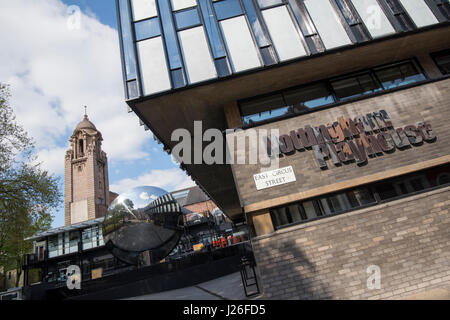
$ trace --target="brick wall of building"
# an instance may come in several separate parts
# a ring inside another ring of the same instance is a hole
[[[395,128],[401,128],[407,125],[415,125],[419,122],[425,121],[431,125],[437,137],[436,141],[431,143],[425,142],[421,145],[401,150],[396,149],[394,153],[384,153],[373,158],[369,158],[366,164],[360,166],[353,162],[336,167],[331,160],[327,160],[328,169],[324,170],[320,169],[313,151],[307,150],[280,157],[279,167],[293,166],[296,178],[295,182],[257,191],[253,177],[264,166],[260,164],[250,165],[246,164],[242,165],[236,164],[232,166],[236,184],[241,201],[243,207],[269,200],[304,192],[313,189],[348,180],[402,167],[450,155],[450,79],[443,80],[370,98],[346,104],[332,108],[271,123],[257,127],[259,129],[279,129],[280,134],[288,134],[292,130],[305,127],[307,125],[316,126],[336,122],[338,117],[351,118],[384,109],[388,113]],[[257,209],[269,208],[275,204],[268,203]],[[242,151],[237,149],[235,155]]]
[[[392,299],[403,298],[436,288],[441,288],[450,291],[450,187],[447,187],[368,208],[302,224],[279,230],[272,234],[255,238],[252,242],[262,283],[264,297],[272,299]],[[366,272],[369,265],[376,265],[380,267],[381,275],[381,289],[367,289],[367,279],[372,275]]]
[[[212,200],[208,200],[208,201],[201,202],[189,205],[183,206],[187,209],[195,213],[201,213],[209,211],[211,213],[217,206]]]

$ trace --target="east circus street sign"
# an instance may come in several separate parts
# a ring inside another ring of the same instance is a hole
[[[257,190],[260,190],[292,182],[297,181],[292,166],[286,167],[260,173],[254,175],[254,179],[256,186]]]

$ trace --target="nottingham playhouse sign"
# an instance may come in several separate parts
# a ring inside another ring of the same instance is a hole
[[[269,157],[280,154],[289,155],[297,151],[312,149],[319,165],[323,169],[327,168],[326,160],[330,158],[337,167],[343,163],[355,162],[359,165],[365,164],[368,158],[385,153],[393,153],[396,148],[401,149],[422,145],[424,141],[429,142],[435,141],[436,137],[432,130],[431,125],[425,122],[420,122],[415,125],[410,125],[400,128],[394,128],[389,116],[385,109],[380,111],[358,116],[353,119],[346,119],[339,117],[335,123],[313,127],[308,125],[303,128],[296,129],[287,134],[280,135],[278,139],[279,148],[273,148],[276,144],[268,138],[267,143],[267,150]]]

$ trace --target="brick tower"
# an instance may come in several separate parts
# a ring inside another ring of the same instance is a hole
[[[109,188],[107,158],[106,153],[102,151],[101,146],[102,136],[93,123],[89,121],[88,116],[85,114],[83,119],[76,127],[70,139],[71,147],[66,153],[65,158],[65,224],[66,226],[88,220],[94,219],[105,215],[109,202]]]

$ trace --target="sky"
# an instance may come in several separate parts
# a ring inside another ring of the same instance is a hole
[[[150,131],[145,131],[135,113],[128,113],[124,97],[115,7],[115,0],[15,0],[2,2],[0,13],[0,28],[2,32],[0,46],[0,82],[9,84],[12,96],[10,102],[18,121],[35,141],[37,155],[42,167],[60,178],[60,189],[63,193],[64,154],[69,147],[68,140],[76,126],[83,118],[85,104],[89,118],[103,135],[102,147],[108,157],[110,190],[119,193],[125,192],[133,187],[146,185],[155,186],[171,191],[195,185],[154,140]],[[62,206],[54,212],[53,228],[64,225],[64,211]],[[73,8],[80,8],[79,20],[74,12]]]

